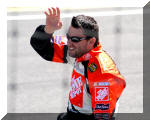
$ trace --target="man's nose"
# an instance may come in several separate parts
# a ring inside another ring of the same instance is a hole
[[[69,39],[68,38],[67,44],[68,46],[72,45],[72,41]]]

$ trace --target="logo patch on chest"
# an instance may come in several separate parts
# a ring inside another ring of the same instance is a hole
[[[107,87],[96,87],[95,90],[95,101],[109,101],[109,88]]]
[[[82,91],[81,92],[81,87],[83,84],[81,80],[81,76],[75,79],[75,76],[73,76],[72,81],[71,87],[70,91],[71,91],[70,95],[71,99],[75,97],[81,93]]]
[[[70,91],[69,95],[69,99],[71,103],[72,104],[76,106],[81,107],[83,106],[83,87],[85,83],[85,78],[82,74],[78,73],[74,70],[73,71],[71,83]]]
[[[95,110],[108,110],[109,108],[109,104],[97,104],[96,103]]]
[[[91,72],[95,72],[97,68],[97,65],[95,63],[91,63],[88,67],[89,71]]]

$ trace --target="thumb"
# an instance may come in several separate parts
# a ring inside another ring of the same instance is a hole
[[[62,23],[61,20],[58,24],[58,28],[61,28],[62,27]]]

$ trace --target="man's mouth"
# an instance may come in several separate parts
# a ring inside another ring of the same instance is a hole
[[[72,51],[75,49],[71,47],[70,46],[69,50]]]

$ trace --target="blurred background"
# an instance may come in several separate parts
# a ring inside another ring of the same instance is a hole
[[[36,28],[37,27],[42,24],[45,24],[45,16],[43,12],[47,10],[48,7],[54,7],[57,5],[61,10],[61,19],[63,23],[63,28],[54,34],[65,35],[70,23],[71,18],[76,15],[81,14],[92,16],[96,19],[100,27],[100,41],[102,45],[104,50],[113,58],[118,68],[123,76],[125,77],[127,85],[120,98],[118,113],[143,113],[143,19],[142,8],[138,7],[102,7],[98,4],[94,4],[94,1],[91,6],[91,4],[77,4],[71,5],[66,3],[56,4],[56,2],[49,5],[51,6],[41,7],[7,7],[7,71],[8,84],[7,91],[7,113],[54,113],[65,112],[67,106],[69,91],[70,80],[73,66],[68,64],[63,64],[50,62],[46,61],[39,56],[32,48],[30,44],[30,39]]]

